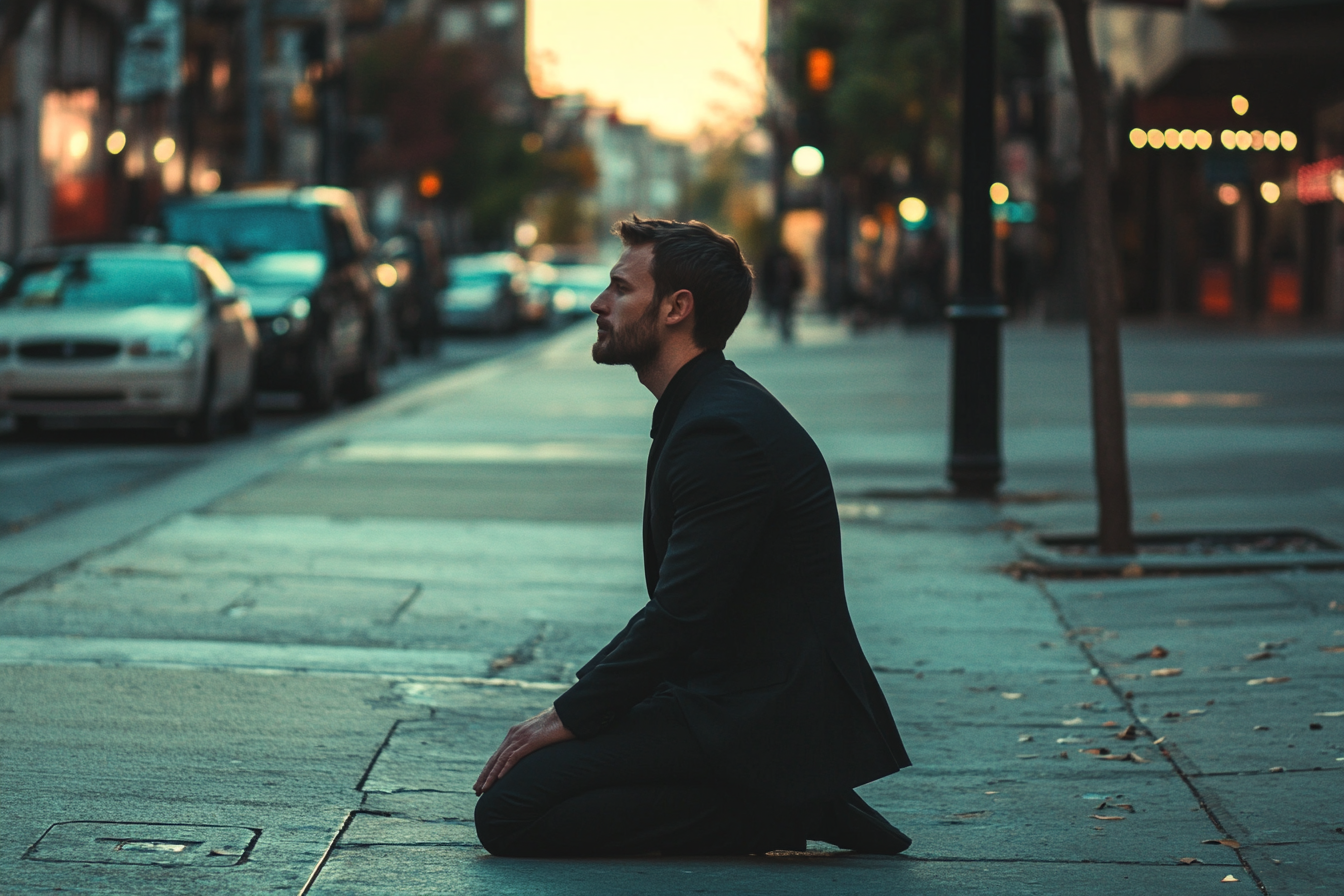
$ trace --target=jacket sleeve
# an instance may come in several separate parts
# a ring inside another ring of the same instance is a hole
[[[601,663],[623,640],[637,621],[644,614],[645,609],[641,608],[631,619],[623,629],[613,639],[578,670],[575,674],[577,678],[581,679],[590,671]]]
[[[741,427],[727,419],[711,418],[690,423],[670,440],[664,454],[672,503],[671,533],[651,600],[633,619],[621,637],[584,669],[583,677],[555,702],[555,708],[565,726],[580,738],[595,735],[657,689],[670,673],[713,633],[720,614],[728,606],[757,547],[775,503],[777,491],[767,457]]]

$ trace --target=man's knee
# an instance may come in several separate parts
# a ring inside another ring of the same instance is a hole
[[[493,855],[509,855],[508,843],[521,822],[514,804],[504,795],[502,787],[497,783],[478,798],[475,806],[474,817],[477,836],[483,847]]]

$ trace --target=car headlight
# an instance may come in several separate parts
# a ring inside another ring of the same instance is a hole
[[[306,320],[311,311],[311,304],[309,298],[301,295],[291,300],[286,310],[286,315],[294,320]]]
[[[302,332],[306,325],[307,320],[311,312],[311,303],[308,297],[301,295],[293,299],[287,304],[283,313],[272,320],[270,324],[271,331],[277,336],[283,336],[291,332]]]
[[[196,353],[196,342],[190,336],[171,334],[156,334],[147,338],[133,341],[128,346],[128,355],[135,358],[168,359],[190,360]]]

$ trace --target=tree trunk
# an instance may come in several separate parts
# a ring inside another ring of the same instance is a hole
[[[1084,236],[1085,286],[1088,308],[1094,462],[1098,499],[1098,545],[1102,554],[1134,554],[1131,495],[1129,485],[1119,331],[1121,296],[1118,264],[1112,235],[1104,91],[1091,44],[1088,0],[1054,0],[1063,18],[1081,125],[1082,213]]]

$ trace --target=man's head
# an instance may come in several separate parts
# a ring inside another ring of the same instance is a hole
[[[656,358],[667,338],[685,338],[700,350],[721,350],[745,313],[752,289],[752,273],[735,240],[701,223],[635,218],[618,223],[613,230],[627,247],[612,272],[612,283],[591,305],[598,315],[599,337],[592,350],[595,362],[608,364],[630,364],[640,369]]]

